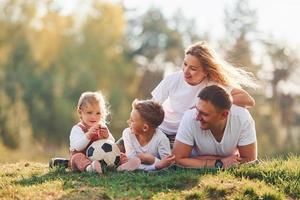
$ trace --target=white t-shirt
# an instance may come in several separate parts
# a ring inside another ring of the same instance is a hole
[[[197,103],[198,99],[198,95],[201,90],[208,86],[213,85],[220,85],[216,83],[209,81],[205,79],[199,84],[195,86],[190,85],[184,80],[184,76],[183,71],[179,71],[165,77],[157,86],[151,93],[154,100],[162,104],[163,108],[165,112],[165,117],[163,122],[160,126],[164,133],[171,135],[176,135],[177,130],[183,115],[185,111],[193,107]],[[229,94],[233,87],[224,87]]]
[[[237,146],[244,146],[256,142],[256,136],[255,123],[248,110],[244,108],[238,106],[232,105],[228,117],[223,137],[221,142],[216,141],[210,130],[204,130],[200,128],[200,122],[196,120],[197,113],[196,109],[189,110],[185,113],[181,122],[175,139],[183,143],[194,147],[195,155],[207,155],[224,156],[228,156],[234,154],[237,150]]]
[[[86,136],[86,135],[82,129],[78,124],[77,124],[72,127],[71,132],[69,137],[70,141],[70,148],[69,146],[70,151],[81,151],[85,149],[89,143],[90,141]],[[109,131],[109,137],[108,139],[114,142],[115,142],[115,140],[111,133]],[[101,125],[104,126],[107,128],[106,125]]]
[[[147,145],[143,146],[141,146],[136,137],[131,131],[130,128],[126,128],[123,132],[122,137],[124,141],[124,144],[127,157],[130,158],[137,156],[138,153],[148,153],[152,154],[155,158],[155,162],[153,165],[143,165],[143,164],[138,168],[140,169],[147,170],[145,171],[155,170],[155,164],[156,163],[161,159],[171,154],[170,144],[169,140],[166,136],[161,130],[157,129],[152,138]]]

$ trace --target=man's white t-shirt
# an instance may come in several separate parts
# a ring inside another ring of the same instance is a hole
[[[220,85],[214,82],[209,81],[205,79],[199,84],[194,86],[190,85],[184,80],[184,76],[183,71],[178,71],[167,76],[163,79],[151,93],[154,100],[162,104],[163,108],[165,112],[165,117],[163,122],[160,126],[164,133],[171,135],[176,135],[180,122],[185,111],[195,106],[198,100],[198,95],[201,90],[208,86],[213,85]],[[233,87],[223,87],[229,94]]]
[[[155,157],[155,161],[156,162],[151,165],[147,165],[141,164],[139,168],[140,169],[148,171],[155,170],[155,164],[163,158],[171,154],[170,144],[169,140],[166,136],[161,130],[157,129],[152,138],[147,145],[143,146],[141,146],[136,137],[131,131],[130,128],[126,128],[123,132],[122,137],[124,141],[125,150],[126,152],[126,156],[129,158],[135,157],[140,153],[147,153],[151,154]]]
[[[205,155],[226,156],[230,156],[236,152],[238,146],[243,146],[257,142],[256,141],[256,136],[255,123],[248,110],[244,108],[238,106],[232,105],[228,117],[222,140],[219,142],[215,139],[210,130],[204,130],[200,128],[200,122],[196,120],[197,110],[195,109],[188,110],[184,115],[181,122],[175,139],[183,143],[194,147],[195,154],[200,156]]]

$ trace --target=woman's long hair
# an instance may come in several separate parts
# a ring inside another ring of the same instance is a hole
[[[205,41],[200,41],[188,47],[185,53],[187,55],[189,54],[198,58],[204,70],[207,74],[208,80],[216,82],[226,86],[230,85],[231,86],[241,88],[242,86],[255,88],[258,86],[255,82],[255,78],[253,74],[242,69],[233,66],[218,57],[216,53],[211,49]]]

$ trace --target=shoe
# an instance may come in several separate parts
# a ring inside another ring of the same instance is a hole
[[[59,167],[68,168],[69,160],[65,158],[60,158],[56,157],[58,158],[51,158],[51,160],[49,162],[49,167],[51,168],[55,167]]]
[[[134,157],[134,158],[129,159],[127,162],[121,165],[117,168],[117,171],[133,171],[137,169],[139,169],[137,168],[141,165],[141,161],[138,157]]]
[[[102,174],[103,173],[102,170],[100,162],[96,160],[94,160],[93,162],[92,160],[91,167],[93,172],[97,172],[98,174]]]

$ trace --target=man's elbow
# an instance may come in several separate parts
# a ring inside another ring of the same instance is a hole
[[[253,155],[251,156],[245,157],[241,157],[242,159],[241,163],[246,163],[251,162],[257,160],[257,155]]]

